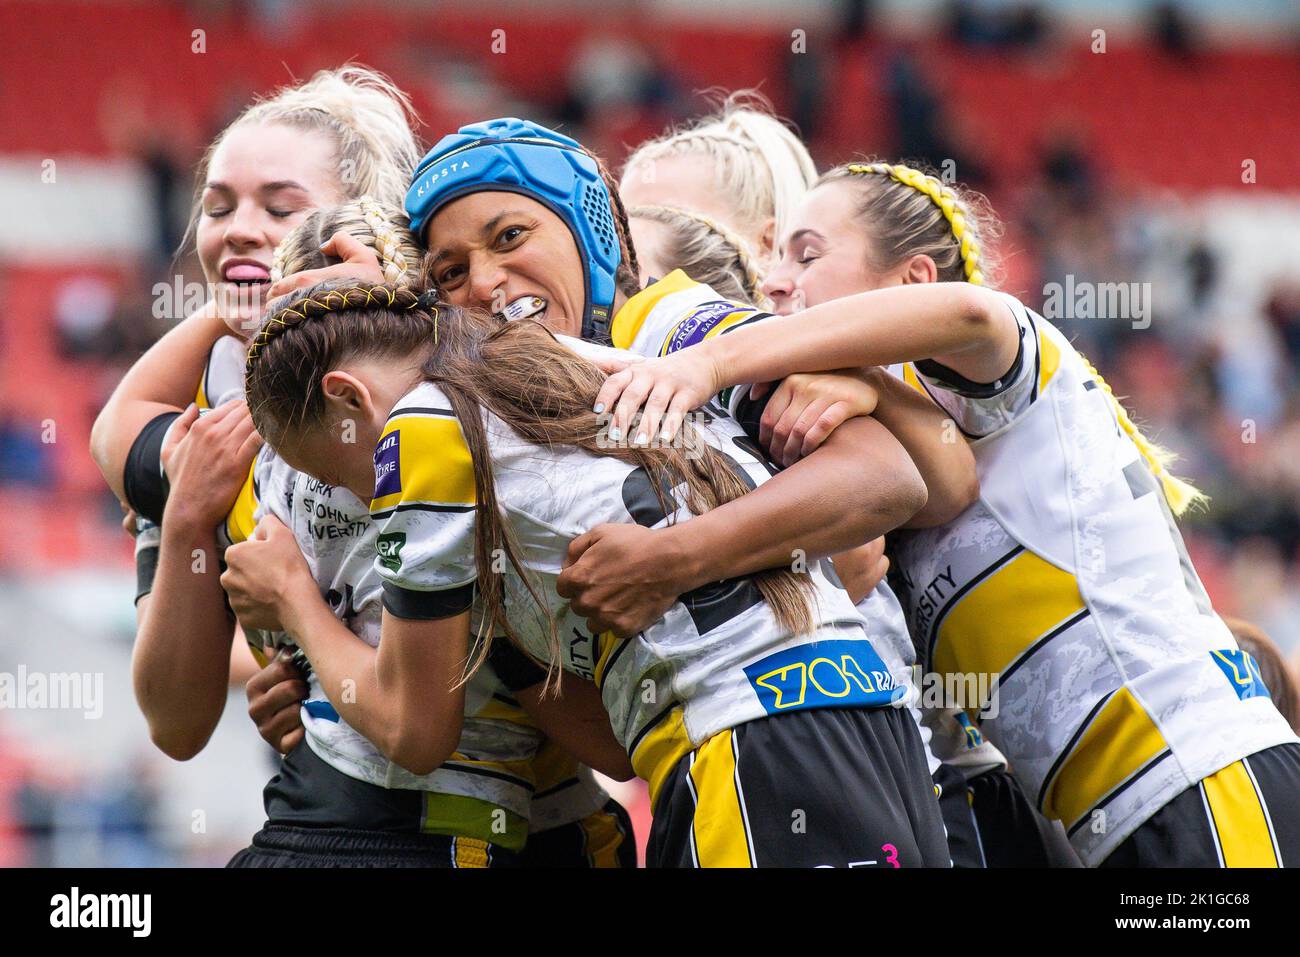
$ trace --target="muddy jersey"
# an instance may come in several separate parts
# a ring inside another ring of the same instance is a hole
[[[1158,480],[1117,419],[1114,402],[1087,364],[1058,330],[1010,296],[1003,297],[1021,332],[1020,352],[1012,369],[997,384],[972,384],[932,361],[906,365],[905,378],[950,413],[974,450],[981,487],[980,499],[947,526],[901,534],[895,552],[900,593],[921,659],[932,671],[987,683],[987,698],[967,710],[971,721],[999,747],[1043,814],[1062,823],[1085,864],[1095,865],[1175,795],[1242,757],[1296,738],[1266,694],[1253,660],[1243,653],[1213,609],[1189,559]]]
[[[524,565],[546,607],[543,613],[532,601],[519,574],[506,562],[507,613],[521,645],[539,661],[551,658],[550,617],[554,615],[562,668],[598,683],[613,728],[639,775],[651,782],[652,793],[679,758],[718,731],[768,715],[807,708],[888,705],[895,699],[896,684],[846,593],[828,581],[818,567],[810,575],[815,594],[814,633],[794,636],[781,626],[748,578],[711,585],[682,597],[661,620],[630,640],[588,633],[584,619],[573,613],[553,588],[572,540],[598,524],[616,522],[655,527],[690,518],[672,490],[663,490],[671,509],[665,509],[646,471],[624,461],[571,448],[533,446],[493,415],[485,418],[499,505],[518,543]],[[475,580],[475,486],[471,456],[446,398],[436,386],[424,382],[395,406],[375,452],[377,483],[370,515],[380,527],[377,568],[384,581],[386,607],[402,617],[438,617],[462,609]],[[716,408],[709,426],[697,430],[698,437],[726,455],[746,483],[757,486],[769,474],[741,429]]]

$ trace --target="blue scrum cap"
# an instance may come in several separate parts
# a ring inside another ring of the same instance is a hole
[[[423,242],[422,233],[431,217],[446,204],[470,193],[487,190],[514,192],[527,196],[550,208],[570,228],[586,269],[582,338],[606,343],[616,289],[615,274],[621,260],[621,250],[611,209],[612,201],[595,160],[577,141],[538,124],[515,118],[501,118],[466,126],[440,140],[419,163],[404,203],[412,232]]]

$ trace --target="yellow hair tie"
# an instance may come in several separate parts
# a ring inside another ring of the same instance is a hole
[[[965,212],[959,207],[960,200],[954,192],[935,177],[926,175],[915,169],[901,164],[891,165],[883,163],[869,164],[850,164],[845,167],[849,173],[856,175],[876,174],[889,176],[898,182],[917,190],[929,198],[943,214],[958,245],[964,273],[968,282],[982,286],[984,278],[978,266],[980,248],[969,236]]]

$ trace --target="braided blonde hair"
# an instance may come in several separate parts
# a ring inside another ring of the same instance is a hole
[[[768,220],[775,220],[775,235],[779,237],[817,176],[815,165],[804,143],[775,115],[769,102],[755,91],[743,89],[725,98],[719,111],[640,145],[627,159],[621,181],[628,183],[646,163],[677,156],[698,155],[708,159],[715,169],[715,181],[721,196],[728,197],[735,212],[729,224],[740,233],[758,235]]]
[[[939,178],[910,166],[873,161],[861,164],[845,164],[826,173],[817,184],[851,178],[860,180],[866,191],[858,210],[859,218],[868,226],[877,255],[874,265],[883,271],[914,255],[926,254],[937,264],[939,281],[965,281],[978,285],[988,285],[986,277],[995,270],[983,243],[999,235],[999,226],[983,196],[944,184]],[[1120,426],[1133,442],[1152,473],[1157,477],[1173,514],[1182,515],[1193,506],[1209,501],[1203,492],[1168,470],[1177,455],[1146,438],[1095,367],[1080,354],[1089,373],[1106,397]]]
[[[671,232],[668,246],[658,257],[668,268],[681,269],[694,280],[709,286],[725,298],[760,305],[767,299],[760,290],[763,273],[744,240],[729,228],[698,212],[667,206],[640,206],[628,210],[629,218],[642,218],[667,226]]]
[[[939,281],[966,281],[979,285],[994,285],[997,269],[984,245],[1000,235],[1000,226],[983,196],[945,183],[937,177],[907,165],[872,161],[842,165],[824,173],[817,185],[847,179],[857,180],[860,196],[857,218],[868,226],[876,253],[874,265],[882,273],[911,255],[926,254],[936,263]]]
[[[368,195],[335,207],[315,210],[289,233],[275,249],[271,270],[272,281],[300,272],[329,265],[329,261],[319,247],[337,232],[345,232],[375,251],[383,269],[385,282],[419,287],[421,278],[422,254],[413,236],[403,224],[407,220],[399,207],[379,203]]]

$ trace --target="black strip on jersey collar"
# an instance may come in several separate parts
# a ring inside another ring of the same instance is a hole
[[[391,412],[386,421],[390,421],[396,417],[410,414],[427,415],[434,415],[444,417],[455,417],[454,411],[450,409],[439,408],[435,407],[423,407],[410,406],[406,407],[398,407]]]
[[[946,388],[964,397],[979,399],[993,398],[1006,390],[1017,378],[1022,368],[1024,353],[1024,337],[1022,333],[1018,340],[1018,350],[1014,361],[1008,371],[991,383],[979,383],[965,377],[959,373],[933,359],[921,359],[913,362],[914,367],[924,375],[934,380]]]

